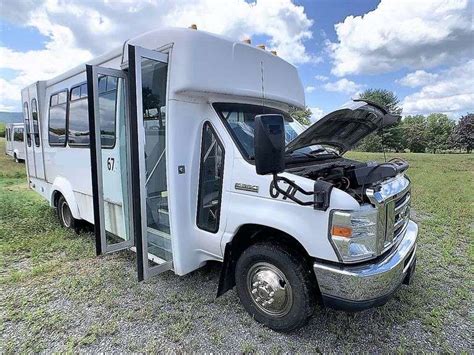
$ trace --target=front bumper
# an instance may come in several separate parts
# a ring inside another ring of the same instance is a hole
[[[409,283],[416,264],[416,242],[418,231],[416,223],[409,221],[405,234],[397,247],[381,260],[368,264],[353,266],[337,266],[319,262],[315,262],[313,266],[324,304],[330,307],[353,311],[361,310],[385,304],[403,282]]]

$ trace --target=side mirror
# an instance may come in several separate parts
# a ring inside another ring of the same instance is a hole
[[[258,175],[272,174],[276,174],[284,171],[285,167],[284,157],[285,155],[285,134],[284,119],[282,115],[274,114],[264,114],[255,116],[254,144],[255,150],[255,159],[256,171]]]

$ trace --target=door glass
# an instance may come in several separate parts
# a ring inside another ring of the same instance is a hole
[[[198,227],[209,232],[216,233],[219,228],[219,223],[221,199],[223,177],[224,159],[224,150],[222,145],[209,122],[206,122],[203,127],[201,151],[200,173],[198,199],[197,222]]]
[[[167,261],[172,260],[168,201],[168,195],[166,171],[166,98],[167,70],[167,64],[142,57],[141,64],[143,115],[143,123],[145,135],[145,152],[146,182],[146,209],[147,231],[147,243],[148,253]]]
[[[29,112],[28,108],[28,104],[26,101],[24,104],[24,120],[26,132],[26,136],[27,142],[28,147],[31,147],[30,125]]]
[[[31,100],[31,107],[33,123],[33,129],[35,146],[38,147],[40,146],[40,137],[39,130],[38,117],[37,102],[35,98]]]
[[[129,213],[130,193],[129,171],[127,167],[128,148],[127,141],[128,135],[126,127],[126,89],[125,74],[120,71],[104,68],[94,67],[94,77],[96,81],[92,87],[94,107],[94,128],[91,132],[91,139],[95,144],[95,148],[97,173],[98,219],[95,223],[99,223],[100,233],[95,237],[100,239],[100,253],[106,253],[130,247],[134,244],[134,239],[130,229]]]

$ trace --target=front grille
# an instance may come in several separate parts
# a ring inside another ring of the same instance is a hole
[[[365,192],[371,201],[378,210],[378,229],[377,233],[378,237],[377,245],[378,255],[382,254],[394,245],[398,243],[403,236],[409,223],[411,197],[409,180],[405,176],[401,175],[393,179],[383,183],[375,189],[369,189]]]
[[[410,213],[410,205],[411,197],[410,190],[407,190],[404,194],[399,197],[395,198],[392,203],[387,203],[387,215],[386,230],[384,246],[384,251],[392,245],[397,243],[400,237],[402,237],[408,224]]]

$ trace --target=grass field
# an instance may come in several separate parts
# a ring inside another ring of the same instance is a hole
[[[341,352],[444,351],[473,353],[472,315],[474,200],[473,178],[474,166],[473,155],[401,154],[411,165],[409,173],[413,183],[413,217],[420,226],[417,271],[413,286],[401,288],[385,306],[355,314],[349,314],[319,307],[307,326],[289,335],[278,334],[255,323],[241,307],[234,289],[219,299],[214,299],[220,267],[214,263],[181,278],[168,272],[143,283],[136,282],[134,253],[126,251],[102,257],[95,257],[93,236],[89,231],[79,234],[60,228],[53,211],[43,199],[27,188],[24,164],[17,164],[3,154],[5,141],[0,138],[0,247],[1,257],[0,306],[1,353],[22,352],[82,351],[153,352],[159,350],[225,352]],[[351,153],[352,159],[381,160],[381,154]]]

